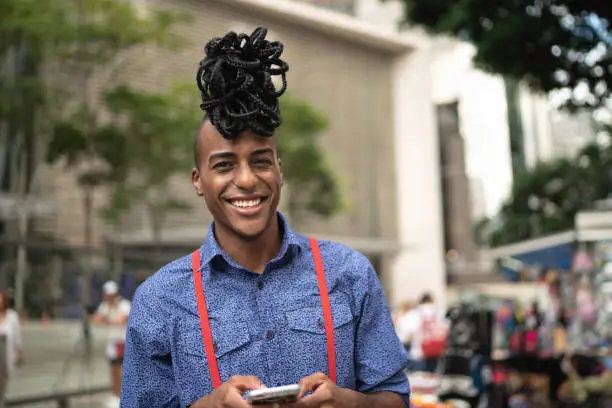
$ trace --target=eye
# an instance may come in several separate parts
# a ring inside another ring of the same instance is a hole
[[[269,159],[261,158],[263,159],[258,159],[254,160],[253,164],[257,166],[270,166],[272,165],[272,161]]]
[[[228,161],[222,161],[213,165],[213,169],[220,170],[227,170],[231,168],[233,164],[232,162]]]

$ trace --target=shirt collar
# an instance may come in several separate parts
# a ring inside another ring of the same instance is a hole
[[[280,249],[276,257],[271,260],[270,263],[279,263],[284,264],[290,260],[294,256],[299,253],[305,244],[301,236],[292,230],[284,215],[277,211],[277,218],[282,236]],[[209,226],[206,239],[204,243],[201,247],[201,259],[202,265],[208,265],[211,261],[217,257],[221,257],[230,265],[236,267],[240,267],[220,246],[217,241],[214,234],[214,220]]]

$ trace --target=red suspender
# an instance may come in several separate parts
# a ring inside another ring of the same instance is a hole
[[[313,238],[309,238],[313,258],[316,272],[321,300],[322,305],[327,342],[329,376],[333,383],[336,383],[336,359],[335,348],[334,329],[331,308],[325,276],[324,267],[319,246],[317,240]]]
[[[215,353],[205,297],[202,280],[202,273],[200,267],[200,251],[197,250],[192,253],[192,265],[196,297],[204,345],[208,364],[214,389],[218,388],[222,383],[218,367]]]
[[[192,253],[192,263],[194,284],[203,340],[208,364],[214,389],[218,388],[222,384],[215,353],[205,297],[202,280],[202,273],[200,269],[200,251],[197,250]],[[336,384],[336,364],[335,343],[331,308],[325,276],[324,267],[318,243],[315,238],[309,238],[313,258],[317,277],[323,311],[325,328],[327,341],[328,357],[329,377]]]

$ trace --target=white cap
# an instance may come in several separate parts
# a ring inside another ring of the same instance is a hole
[[[103,286],[103,294],[107,296],[111,296],[119,294],[118,293],[118,285],[113,281],[107,281]]]

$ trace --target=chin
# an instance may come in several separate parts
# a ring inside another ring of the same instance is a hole
[[[239,217],[227,217],[228,226],[233,233],[245,240],[253,240],[265,233],[269,224],[269,217],[261,216],[262,215],[250,219]]]
[[[257,226],[231,225],[235,234],[244,240],[250,241],[255,240],[262,236],[266,231],[265,225]]]

